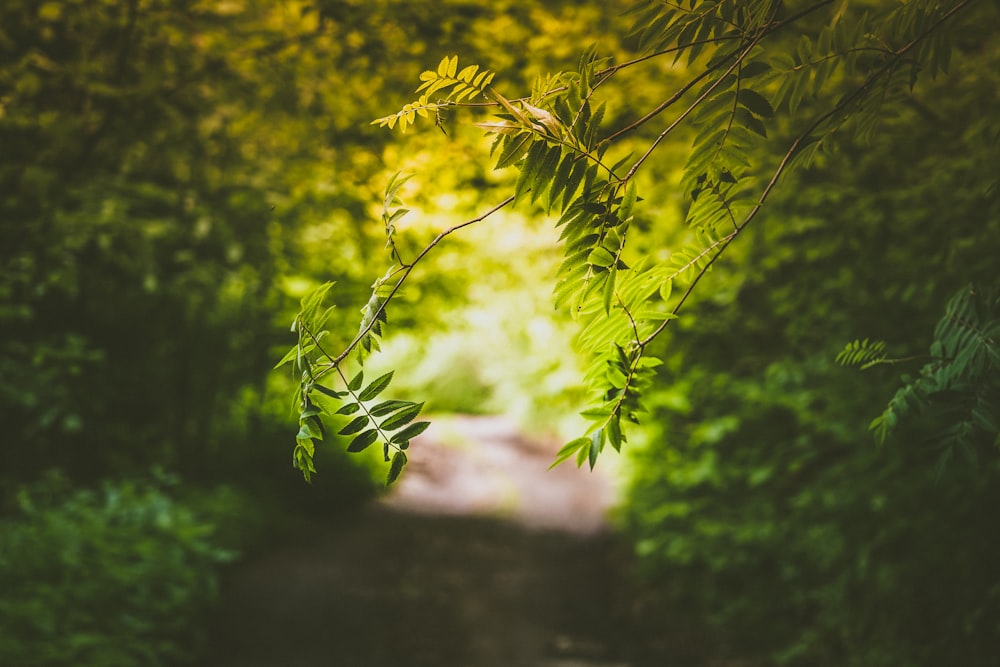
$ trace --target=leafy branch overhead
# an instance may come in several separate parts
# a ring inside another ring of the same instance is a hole
[[[650,351],[714,265],[764,208],[779,181],[792,169],[803,168],[844,142],[872,137],[888,108],[901,102],[921,77],[947,71],[954,19],[976,1],[914,2],[864,11],[847,2],[782,3],[771,0],[688,0],[672,3],[644,0],[631,7],[636,57],[616,64],[588,48],[575,68],[540,78],[527,95],[508,98],[501,93],[493,72],[473,64],[459,69],[458,56],[448,56],[419,76],[418,99],[372,124],[405,131],[419,119],[433,117],[440,126],[444,109],[466,105],[490,116],[475,123],[490,139],[495,168],[516,171],[511,196],[481,216],[443,232],[407,264],[394,243],[397,220],[405,214],[396,195],[402,180],[394,178],[387,189],[383,217],[391,266],[375,284],[356,338],[340,351],[324,351],[326,311],[319,309],[328,285],[306,298],[294,328],[300,341],[286,358],[302,376],[298,396],[301,426],[294,463],[309,476],[315,442],[323,437],[321,415],[358,414],[341,434],[355,436],[348,448],[356,451],[381,440],[394,479],[406,458],[404,451],[417,428],[390,435],[399,415],[416,415],[420,404],[387,402],[369,409],[358,379],[347,380],[342,370],[350,353],[358,351],[358,364],[378,345],[389,304],[418,261],[446,235],[480,221],[508,204],[542,207],[559,231],[563,258],[553,286],[554,303],[578,320],[577,348],[589,359],[585,377],[594,397],[582,414],[591,422],[588,431],[565,445],[556,458],[593,466],[607,444],[618,450],[627,439],[626,424],[639,422],[643,395],[661,361]],[[639,219],[658,214],[645,208],[637,179],[654,155],[676,136],[690,145],[678,182],[656,186],[675,189],[694,242],[655,259],[633,247]],[[657,86],[662,68],[687,63],[682,84],[664,91],[653,106],[613,126],[605,120],[608,101],[603,95],[623,71],[643,72],[649,87]],[[861,341],[842,355],[844,361],[869,365],[884,361],[879,344]],[[343,404],[321,406],[314,396]],[[332,375],[343,389],[321,381]],[[376,421],[389,406],[394,410],[388,418]]]

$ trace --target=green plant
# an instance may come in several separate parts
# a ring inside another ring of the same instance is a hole
[[[201,621],[217,595],[219,566],[234,559],[235,552],[218,541],[213,520],[234,505],[223,490],[197,503],[177,499],[169,477],[105,483],[95,490],[72,490],[64,479],[57,476],[18,494],[19,512],[0,523],[0,664],[29,667],[71,665],[106,667],[173,665],[193,662],[205,637]]]
[[[916,378],[904,377],[904,386],[897,391],[883,412],[870,423],[878,443],[883,444],[900,430],[911,440],[928,444],[940,450],[937,467],[940,473],[957,454],[975,466],[985,450],[995,457],[1000,447],[1000,286],[965,286],[947,302],[944,315],[935,327],[929,357]],[[869,368],[878,364],[908,361],[886,357],[885,342],[864,340],[851,342],[838,356],[838,363]]]

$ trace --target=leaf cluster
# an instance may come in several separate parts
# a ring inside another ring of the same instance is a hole
[[[879,444],[883,444],[898,431],[910,433],[921,432],[922,438],[940,449],[937,467],[939,474],[958,454],[974,466],[985,450],[994,456],[1000,452],[1000,286],[966,286],[948,301],[944,315],[937,324],[930,348],[931,361],[925,364],[915,378],[908,379],[889,402],[882,414],[875,418],[870,426]]]
[[[397,479],[407,461],[406,453],[411,439],[422,433],[430,425],[427,421],[414,422],[424,404],[400,400],[377,400],[392,380],[393,372],[383,374],[366,384],[363,370],[359,370],[348,381],[342,371],[343,361],[329,356],[321,345],[328,332],[322,329],[333,308],[328,308],[317,316],[321,302],[333,283],[326,283],[303,300],[302,308],[293,328],[300,333],[300,341],[279,363],[278,367],[291,362],[295,371],[302,374],[296,398],[299,420],[299,429],[293,454],[293,465],[300,470],[308,482],[316,471],[313,461],[316,447],[329,436],[324,419],[350,417],[349,421],[337,431],[336,436],[352,437],[345,450],[351,453],[360,453],[378,441],[382,442],[384,461],[390,464],[387,483],[391,484]],[[371,330],[361,333],[354,344],[358,347],[358,363],[363,366],[365,344],[377,346],[375,332],[385,320],[384,307],[368,321]],[[326,378],[332,376],[341,380],[344,389],[335,389]]]
[[[866,338],[862,340],[855,340],[847,344],[843,350],[839,352],[836,358],[837,363],[844,366],[858,366],[863,370],[887,361],[885,341],[877,340],[870,340]]]
[[[485,96],[488,88],[495,74],[476,65],[469,65],[458,71],[458,56],[444,57],[435,70],[426,70],[419,76],[422,83],[417,89],[417,93],[422,93],[416,101],[406,104],[396,113],[371,121],[371,124],[392,129],[398,124],[400,130],[405,132],[408,126],[413,125],[417,117],[428,118],[432,112],[435,116],[436,122],[440,125],[440,114],[443,108],[472,100],[480,96]],[[446,94],[432,102],[431,96],[442,91]]]
[[[276,369],[290,363],[299,380],[293,403],[299,418],[299,429],[293,454],[293,466],[300,470],[307,482],[316,471],[314,464],[315,448],[328,437],[324,418],[351,417],[350,421],[337,431],[337,436],[353,436],[346,448],[349,453],[360,453],[381,440],[384,461],[389,464],[387,484],[395,482],[408,460],[406,455],[411,439],[421,434],[430,425],[427,421],[414,422],[424,404],[400,400],[375,401],[389,385],[394,372],[386,373],[368,383],[364,384],[364,365],[369,354],[380,349],[379,340],[387,323],[387,304],[418,260],[406,264],[395,244],[396,224],[408,211],[397,194],[408,178],[396,174],[389,182],[384,192],[382,220],[387,238],[386,249],[393,262],[387,272],[373,284],[370,298],[361,310],[362,315],[358,331],[353,340],[337,356],[328,352],[323,343],[331,336],[328,325],[335,310],[334,306],[324,307],[324,302],[335,283],[329,282],[319,286],[301,300],[300,310],[292,324],[292,331],[298,334],[298,341],[277,364]],[[344,370],[352,353],[359,368],[349,380]],[[336,388],[338,378],[343,389]]]

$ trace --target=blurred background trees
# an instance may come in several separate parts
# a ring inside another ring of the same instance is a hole
[[[210,572],[253,533],[255,519],[288,506],[346,507],[377,492],[367,459],[349,460],[332,442],[320,449],[321,475],[307,488],[290,465],[290,378],[269,371],[292,340],[287,329],[300,297],[320,282],[334,279],[343,338],[351,338],[385,251],[377,206],[391,173],[408,170],[407,202],[416,212],[399,241],[413,246],[504,197],[513,175],[491,171],[487,144],[462,110],[445,120],[448,137],[433,129],[400,137],[368,124],[410,100],[420,72],[451,53],[500,73],[509,89],[527,91],[536,75],[572,67],[588,44],[621,61],[634,52],[620,6],[594,2],[308,2],[128,0],[7,1],[0,8],[0,496],[0,594],[27,571],[33,555],[120,548],[103,525],[131,515],[130,532],[163,540],[143,549],[177,554],[176,568]],[[848,142],[783,183],[760,221],[713,270],[685,315],[654,350],[666,361],[647,400],[651,410],[621,463],[628,483],[619,514],[647,580],[643,611],[681,608],[692,628],[713,628],[734,654],[770,664],[995,665],[1000,632],[1000,545],[996,530],[997,456],[987,445],[974,465],[958,459],[936,475],[941,443],[904,435],[877,448],[866,427],[920,363],[859,371],[835,365],[836,353],[853,338],[883,338],[896,356],[925,355],[947,299],[968,283],[996,284],[1000,239],[996,90],[1000,87],[995,5],[979,1],[952,30],[952,67],[895,100],[870,143]],[[439,411],[514,411],[535,427],[558,431],[581,396],[567,340],[573,330],[549,306],[558,234],[536,209],[525,207],[447,243],[393,312],[383,360],[400,368],[395,386]],[[183,663],[181,630],[163,631],[162,662],[139,651],[111,659],[89,628],[46,621],[44,609],[0,606],[25,640],[78,637],[75,653],[54,653],[31,664],[129,664]],[[636,247],[653,256],[687,237],[676,183],[687,146],[680,142],[647,165]],[[608,87],[607,127],[616,128],[672,93],[685,70],[664,65],[653,78],[623,77]],[[96,579],[116,577],[137,539],[123,542],[124,560],[73,561]],[[45,597],[44,608],[118,604],[70,596],[75,578]],[[202,610],[213,586],[194,575],[177,605]],[[162,607],[136,635],[157,637]],[[0,644],[1,655],[23,656],[23,645]],[[150,560],[148,579],[167,576]],[[185,482],[165,484],[158,468]]]
[[[767,664],[815,665],[998,664],[992,647],[1000,637],[1000,549],[993,510],[998,500],[996,422],[970,455],[953,457],[945,430],[965,417],[959,413],[911,424],[879,448],[868,426],[902,384],[943,353],[929,347],[949,299],[972,282],[993,307],[982,321],[997,323],[995,293],[1000,216],[996,171],[984,167],[999,161],[994,70],[1000,50],[975,24],[995,10],[979,7],[952,34],[956,47],[951,74],[917,84],[881,123],[871,144],[842,141],[837,152],[782,185],[765,219],[737,251],[715,267],[708,286],[659,350],[666,358],[645,443],[629,450],[631,479],[621,517],[634,537],[641,568],[660,583],[647,601],[651,608],[668,601],[714,629],[737,656],[756,655]],[[845,341],[868,337],[887,341],[894,355],[911,361],[857,371],[833,363]],[[980,390],[996,389],[1000,373],[995,359],[981,363]],[[996,351],[996,336],[983,344]]]

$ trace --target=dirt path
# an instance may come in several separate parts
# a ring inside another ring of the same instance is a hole
[[[613,496],[609,479],[565,466],[546,473],[557,443],[526,439],[502,419],[462,417],[439,424],[414,446],[411,466],[392,495],[349,520],[317,520],[296,540],[240,567],[228,581],[208,665],[242,667],[344,666],[349,667],[634,667],[666,664],[642,657],[648,647],[638,645],[629,622],[621,563],[626,553],[606,529],[603,516]]]
[[[523,526],[586,535],[607,530],[606,514],[616,497],[606,466],[591,471],[578,469],[570,462],[548,470],[561,443],[550,439],[525,437],[515,424],[503,417],[456,416],[435,423],[427,438],[419,442],[406,473],[383,504],[403,512],[443,516],[474,516],[504,518]]]

